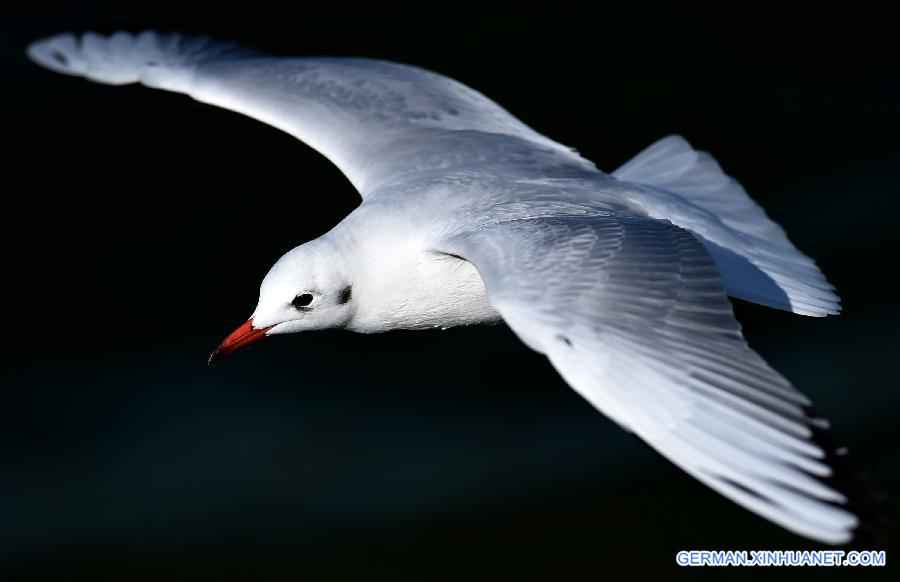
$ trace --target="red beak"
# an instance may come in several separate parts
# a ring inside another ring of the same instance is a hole
[[[259,339],[265,336],[266,332],[274,326],[269,326],[262,328],[254,328],[252,317],[223,340],[210,356],[208,362],[208,366],[212,366],[215,362],[224,357],[229,355],[238,349]]]

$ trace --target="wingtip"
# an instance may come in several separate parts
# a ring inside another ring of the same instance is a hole
[[[78,73],[73,68],[72,54],[77,45],[76,36],[69,32],[39,39],[27,45],[25,52],[29,59],[39,65],[55,72],[72,75]]]
[[[841,535],[843,539],[830,542],[831,544],[851,548],[871,548],[875,544],[883,542],[890,525],[884,516],[886,498],[877,485],[859,465],[859,460],[854,458],[847,447],[835,440],[833,434],[825,427],[813,423],[810,427],[813,432],[812,440],[820,447],[824,454],[823,462],[831,469],[831,474],[820,478],[821,482],[841,494],[845,500],[838,505],[854,517],[854,522],[846,527]],[[822,417],[813,406],[807,406],[805,412],[811,418]]]
[[[790,310],[796,314],[811,317],[822,318],[841,315],[842,311],[842,307],[839,302],[830,305],[810,307],[793,305]]]

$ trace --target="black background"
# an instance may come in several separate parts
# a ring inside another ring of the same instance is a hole
[[[279,54],[370,56],[416,64],[454,77],[486,93],[529,124],[611,170],[654,140],[676,131],[715,156],[820,265],[842,295],[845,313],[815,320],[737,302],[736,309],[753,346],[812,397],[884,500],[880,512],[896,517],[898,410],[897,173],[900,156],[900,58],[890,15],[854,2],[840,11],[755,4],[719,12],[642,4],[593,6],[459,4],[359,5],[347,3],[41,3],[7,10],[2,23],[4,333],[0,419],[0,561],[6,576],[27,579],[278,579],[519,579],[602,578],[625,566],[656,574],[684,573],[673,562],[678,549],[819,548],[744,511],[690,479],[596,412],[563,384],[542,357],[530,352],[503,326],[369,336],[324,331],[266,340],[213,369],[204,367],[209,350],[253,310],[261,277],[281,253],[328,230],[359,202],[351,186],[331,164],[294,139],[255,121],[169,94],[134,86],[112,88],[51,74],[27,62],[23,50],[29,40],[67,30],[159,29],[204,32]],[[874,545],[894,558],[890,536]]]

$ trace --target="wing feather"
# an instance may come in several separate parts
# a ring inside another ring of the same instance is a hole
[[[588,401],[693,476],[748,509],[796,533],[830,544],[849,541],[858,519],[844,507],[846,496],[824,480],[833,474],[815,430],[824,422],[809,413],[809,401],[747,346],[733,313],[715,262],[696,237],[667,221],[610,213],[589,217],[560,217],[498,222],[451,237],[441,249],[472,261],[484,278],[491,302],[518,335],[532,348],[547,355],[564,379]]]
[[[647,148],[612,174],[615,178],[638,185],[627,194],[645,210],[649,216],[668,219],[700,236],[719,267],[730,295],[768,306],[814,316],[839,313],[840,305],[835,291],[813,261],[793,245],[782,228],[767,216],[764,210],[750,198],[739,182],[724,173],[714,158],[706,152],[694,150],[682,136],[673,135],[662,139]]]
[[[152,87],[188,94],[197,100],[244,114],[291,134],[323,154],[343,172],[363,196],[414,172],[459,167],[469,170],[481,163],[497,167],[501,161],[518,168],[535,163],[546,169],[556,165],[595,170],[594,165],[563,146],[535,132],[484,95],[452,79],[412,66],[370,59],[273,57],[236,45],[205,38],[146,31],[136,35],[121,32],[105,37],[90,32],[83,35],[63,34],[34,42],[27,49],[31,59],[51,70],[110,84],[140,83]]]

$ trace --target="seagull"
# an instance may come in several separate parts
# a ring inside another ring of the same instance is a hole
[[[263,337],[333,327],[368,334],[399,329],[437,328],[504,321],[529,348],[546,356],[567,384],[601,412],[702,483],[754,513],[796,534],[831,545],[852,540],[860,520],[835,482],[834,449],[822,443],[828,422],[816,415],[809,400],[746,344],[728,296],[816,318],[840,312],[839,297],[812,260],[796,249],[783,231],[712,158],[676,135],[663,138],[611,173],[605,173],[577,152],[533,130],[486,96],[452,79],[414,66],[361,58],[281,58],[208,38],[145,31],[139,34],[63,34],[36,41],[26,49],[31,59],[50,70],[112,85],[135,83],[186,94],[197,100],[247,115],[296,136],[332,161],[360,193],[363,202],[327,234],[292,249],[276,261],[261,283],[258,303],[249,320],[224,339],[209,359],[210,364]]]

